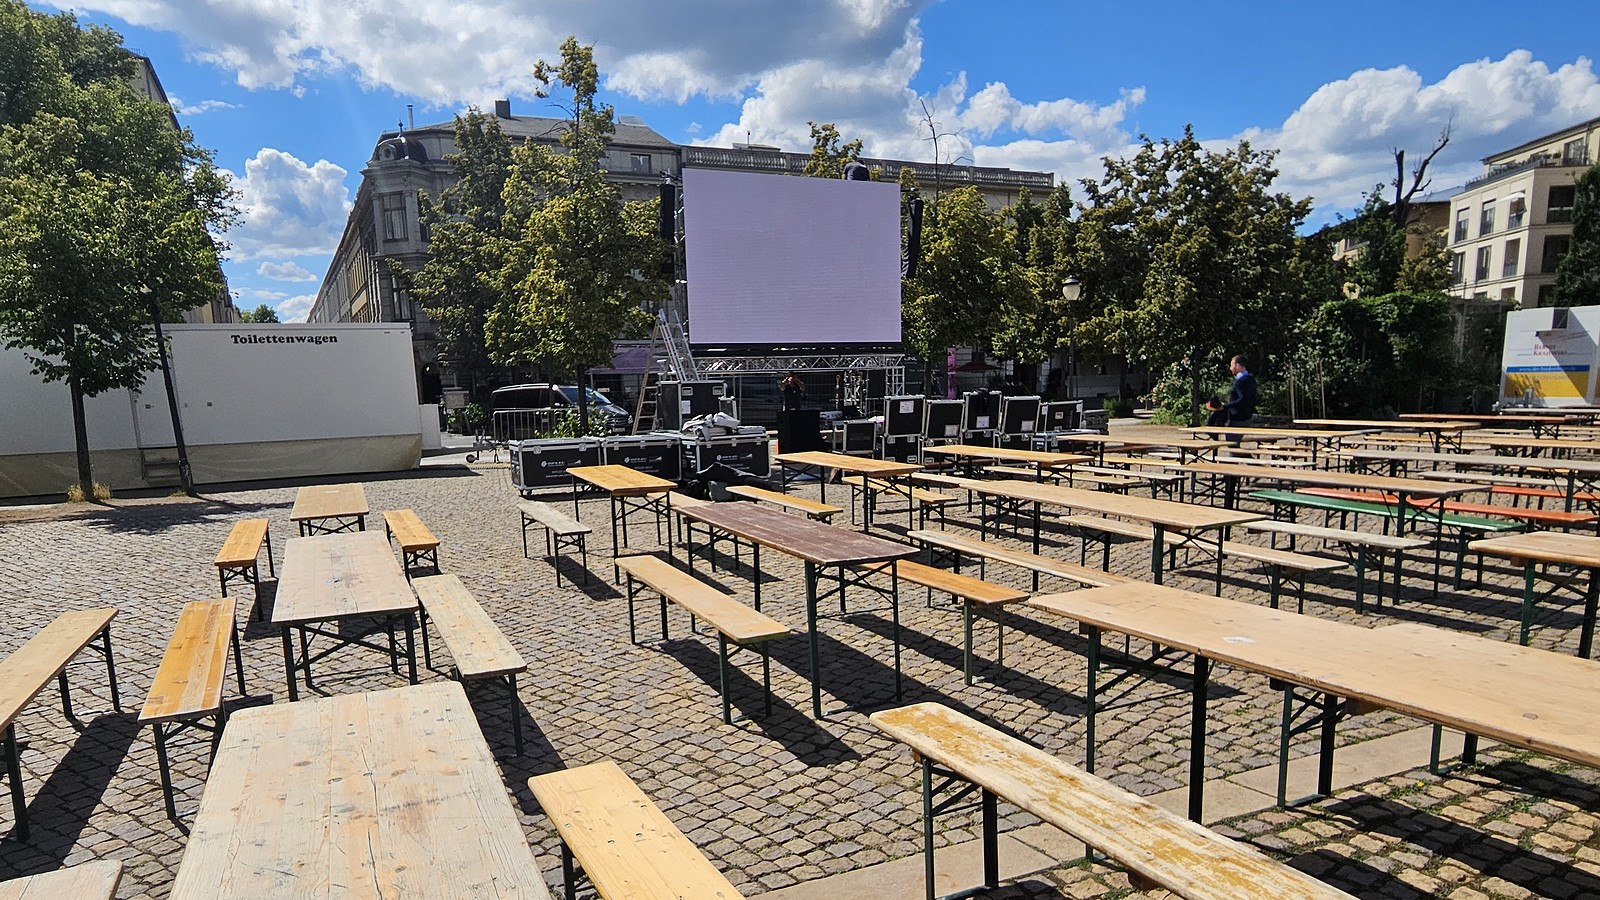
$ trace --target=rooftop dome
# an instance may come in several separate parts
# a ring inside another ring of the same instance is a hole
[[[428,154],[421,142],[407,137],[403,132],[392,137],[381,140],[376,146],[372,160],[384,162],[409,159],[415,161],[424,162],[428,160]]]

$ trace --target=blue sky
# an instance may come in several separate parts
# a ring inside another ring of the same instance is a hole
[[[531,92],[533,62],[555,58],[566,34],[595,45],[607,101],[677,142],[722,145],[745,140],[807,150],[807,120],[837,123],[846,138],[861,137],[870,155],[932,160],[925,106],[941,134],[940,160],[1052,171],[1065,183],[1099,172],[1101,156],[1124,156],[1140,134],[1175,136],[1190,122],[1202,140],[1226,146],[1242,138],[1279,150],[1280,189],[1316,200],[1318,222],[1359,205],[1362,191],[1392,176],[1391,147],[1423,155],[1447,123],[1453,140],[1436,162],[1433,188],[1454,186],[1479,171],[1482,156],[1600,114],[1600,86],[1592,59],[1600,9],[1591,4],[1415,3],[1083,3],[1037,0],[681,0],[667,3],[618,0],[91,0],[75,5],[29,0],[43,10],[70,9],[85,21],[110,25],[152,61],[182,120],[236,179],[246,218],[229,236],[228,276],[241,308],[272,304],[288,320],[303,317],[323,275],[377,134],[404,120],[409,102],[419,124],[445,121],[471,103],[484,108],[507,96],[518,113],[550,112]]]

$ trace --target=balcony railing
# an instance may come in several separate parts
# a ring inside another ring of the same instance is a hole
[[[924,189],[939,182],[955,185],[967,184],[1014,189],[1019,187],[1047,191],[1054,187],[1054,176],[1050,173],[1013,170],[1009,168],[888,160],[861,157],[860,161],[869,167],[879,168],[885,178],[892,179],[902,167],[910,167]],[[808,154],[792,153],[772,150],[702,147],[683,147],[683,165],[687,167],[703,167],[802,174],[810,158]]]
[[[1485,174],[1469,180],[1464,184],[1464,189],[1471,189],[1517,173],[1533,169],[1549,167],[1577,167],[1589,165],[1587,152],[1565,156],[1557,153],[1535,155],[1521,161],[1494,166]]]

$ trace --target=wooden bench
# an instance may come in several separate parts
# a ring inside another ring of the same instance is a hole
[[[546,551],[545,558],[550,560],[555,573],[557,587],[561,584],[559,551],[564,547],[571,548],[575,547],[579,550],[584,571],[584,584],[588,583],[589,576],[587,559],[586,540],[593,529],[552,505],[538,501],[525,500],[518,503],[521,525],[524,557],[528,559],[527,533],[529,528],[537,525],[543,529],[546,541]]]
[[[894,565],[898,579],[927,588],[930,597],[935,590],[951,595],[962,603],[964,644],[963,667],[965,684],[972,685],[973,620],[979,617],[990,618],[997,626],[997,665],[1003,667],[1003,621],[997,616],[1001,607],[1028,599],[1029,592],[990,583],[977,578],[907,560],[900,560],[893,564],[885,562],[867,564],[857,567],[869,571],[886,572]]]
[[[268,520],[264,518],[244,519],[235,523],[213,562],[219,576],[222,597],[228,596],[228,584],[234,580],[248,580],[259,591],[258,560],[263,541],[266,545],[269,573],[275,577]],[[256,612],[256,619],[264,617],[264,610],[258,602]]]
[[[231,648],[238,691],[241,697],[246,694],[241,652],[235,618],[235,602],[229,598],[189,602],[183,607],[138,720],[140,725],[152,724],[161,785],[168,817],[178,821],[166,741],[189,727],[211,733],[213,755],[227,720],[224,686]]]
[[[411,580],[413,568],[427,570],[434,574],[440,574],[437,552],[440,542],[423,523],[412,508],[384,511],[386,537],[397,542],[402,550],[402,568],[407,579]]]
[[[842,508],[825,504],[800,497],[758,487],[741,485],[731,485],[725,489],[729,494],[755,501],[765,501],[781,507],[803,513],[810,519],[831,523],[832,516],[844,511]]]
[[[0,900],[53,900],[60,897],[69,900],[112,900],[119,885],[123,864],[116,860],[97,860],[70,867],[0,882]]]
[[[723,717],[725,724],[733,724],[728,686],[729,643],[741,648],[756,647],[762,658],[765,714],[771,714],[770,656],[768,644],[771,640],[791,635],[790,628],[655,556],[637,555],[619,558],[617,565],[626,574],[630,642],[638,644],[634,604],[637,581],[657,593],[661,602],[661,639],[667,640],[667,601],[672,601],[690,614],[692,631],[696,619],[703,620],[718,632],[719,680]]]
[[[1124,542],[1147,542],[1153,539],[1150,526],[1090,515],[1067,515],[1057,519],[1080,538],[1080,564],[1086,563],[1088,545],[1091,541],[1102,546],[1102,571],[1108,571],[1112,545],[1120,540]]]
[[[1565,528],[1581,524],[1594,524],[1600,517],[1593,513],[1568,512],[1524,507],[1510,507],[1492,504],[1455,501],[1444,501],[1441,508],[1446,512],[1474,516],[1498,517],[1520,521],[1530,525],[1561,526]],[[1335,488],[1308,487],[1300,489],[1300,493],[1364,502],[1371,502],[1393,505],[1399,501],[1395,494]],[[1412,499],[1410,505],[1427,516],[1435,506],[1431,501]]]
[[[908,503],[913,503],[917,511],[919,526],[926,526],[929,509],[938,510],[941,528],[945,522],[946,506],[955,499],[936,491],[912,485],[891,483],[885,480],[856,475],[848,475],[841,478],[841,482],[850,485],[853,491],[862,494],[865,502],[874,502],[875,495],[886,492],[907,498]]]
[[[610,759],[529,778],[528,787],[561,838],[563,879],[568,900],[576,897],[575,866],[581,868],[599,897],[608,900],[679,900],[683,898],[714,898],[718,900],[740,900],[741,895],[620,768]]]
[[[1122,865],[1136,890],[1164,889],[1189,900],[1307,900],[1350,896],[1249,846],[1217,834],[1041,750],[938,703],[921,703],[871,714],[870,723],[913,750],[923,781],[925,885],[930,899],[934,891],[934,815],[951,803],[937,803],[935,793],[945,789],[958,794],[970,785],[980,789],[985,890],[999,887],[997,800],[1004,799]],[[977,889],[950,895],[969,896]]]
[[[19,648],[0,662],[0,727],[3,731],[3,750],[15,817],[15,835],[22,842],[30,839],[14,720],[53,678],[58,681],[64,715],[75,720],[65,668],[77,655],[99,637],[102,646],[93,648],[105,657],[114,710],[121,712],[120,701],[110,640],[110,623],[118,612],[113,607],[63,612]]]
[[[1086,467],[1074,466],[1065,468],[1046,468],[1042,474],[1044,479],[1056,483],[1064,482],[1069,486],[1088,486],[1121,494],[1143,483],[1124,474],[1105,475],[1088,472]],[[984,468],[984,473],[1020,480],[1036,480],[1036,470],[1009,466],[989,466]]]
[[[1143,485],[1150,490],[1150,494],[1153,498],[1162,495],[1171,496],[1179,493],[1188,476],[1182,473],[1176,473],[1148,471],[1136,471],[1131,468],[1119,468],[1111,466],[1081,465],[1074,467],[1073,471],[1119,478],[1131,479],[1136,482],[1135,486]]]
[[[432,665],[427,639],[427,625],[430,619],[438,630],[454,662],[452,674],[461,681],[503,679],[507,687],[516,754],[522,755],[524,747],[519,696],[516,681],[518,674],[526,671],[529,666],[456,575],[436,575],[416,579],[413,584],[420,603],[426,665]]]
[[[963,554],[979,559],[979,578],[983,577],[986,561],[991,560],[1024,568],[1036,573],[1062,578],[1085,586],[1098,587],[1127,583],[1134,579],[1023,551],[1013,550],[982,540],[941,531],[915,530],[907,533],[907,538],[928,547],[931,555],[935,548],[953,559],[957,572],[960,567],[960,559]]]
[[[1278,536],[1289,537],[1289,550],[1294,550],[1296,538],[1309,538],[1322,541],[1324,545],[1337,545],[1348,550],[1354,565],[1356,578],[1355,596],[1357,612],[1364,612],[1364,605],[1366,564],[1370,556],[1377,564],[1377,583],[1376,600],[1382,605],[1383,561],[1385,553],[1393,555],[1391,566],[1395,585],[1394,594],[1397,600],[1405,552],[1425,548],[1429,542],[1417,538],[1329,528],[1294,522],[1259,520],[1243,524],[1244,529],[1268,534],[1274,547]]]
[[[1305,554],[1269,547],[1265,547],[1234,541],[1222,541],[1221,551],[1224,558],[1233,557],[1258,563],[1268,568],[1270,604],[1273,609],[1278,608],[1282,582],[1288,580],[1297,585],[1298,612],[1304,612],[1306,581],[1310,575],[1335,571],[1346,568],[1348,564],[1342,560]],[[1221,581],[1219,572],[1216,595],[1221,597]]]

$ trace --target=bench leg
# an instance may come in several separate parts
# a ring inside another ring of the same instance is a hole
[[[634,601],[636,590],[635,581],[630,571],[627,575],[626,590],[630,644],[638,645],[636,631],[636,620],[634,606]]]
[[[236,672],[237,686],[241,697],[246,696],[246,691],[242,658],[242,653],[237,626],[231,629],[231,640]]]
[[[577,892],[575,867],[571,852],[564,840],[561,847],[563,880],[565,887],[565,894],[566,900],[576,900]]]
[[[723,718],[725,724],[732,725],[731,708],[728,689],[728,649],[726,636],[719,632],[718,639],[719,661],[719,681]]]
[[[764,715],[770,717],[772,713],[772,693],[770,681],[770,649],[767,642],[762,642],[761,647],[763,675],[764,701]]]
[[[510,713],[512,721],[515,751],[516,756],[524,755],[524,743],[519,695],[516,683],[516,673],[510,673],[507,677],[507,681],[509,693]]]
[[[4,733],[4,748],[7,772],[14,814],[15,834],[20,841],[27,841],[30,836],[25,798],[23,789],[18,747],[15,735],[15,724],[7,726]]]
[[[522,547],[524,558],[528,558],[527,535],[527,530],[531,520],[519,512],[519,516],[521,520],[521,525]]]
[[[155,747],[157,755],[159,776],[168,818],[177,822],[178,816],[175,806],[173,787],[171,781],[168,756],[166,749],[166,736],[163,724],[158,722],[153,725]]]
[[[407,613],[405,620],[406,642],[406,651],[408,662],[409,683],[413,685],[418,684],[418,671],[415,656],[415,632],[416,620]]]
[[[425,606],[419,605],[419,621],[424,652],[424,665],[428,668],[432,669],[431,650],[428,632],[428,618]]]
[[[276,577],[270,533],[270,528],[264,531],[264,535],[267,553],[267,560],[269,567],[269,574],[275,579]]]
[[[964,643],[963,663],[964,683],[969,687],[972,683],[972,667],[971,663],[973,640],[973,613],[971,600],[962,599]]]

